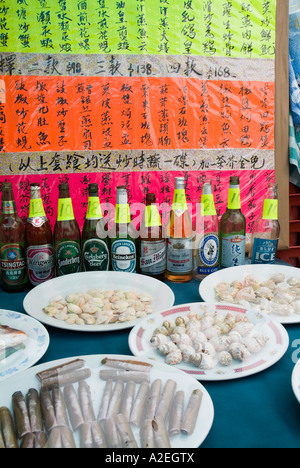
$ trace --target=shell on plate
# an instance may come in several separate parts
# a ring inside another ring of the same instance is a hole
[[[247,347],[242,343],[232,343],[229,348],[229,351],[233,358],[240,361],[244,361],[248,359],[251,355],[251,354]]]
[[[221,351],[218,357],[218,362],[223,366],[230,366],[232,363],[232,356],[229,352],[225,351]]]

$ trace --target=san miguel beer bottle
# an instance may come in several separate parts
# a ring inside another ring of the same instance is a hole
[[[117,186],[117,192],[115,214],[115,222],[110,232],[111,244],[111,256],[112,270],[126,272],[135,273],[137,269],[137,248],[136,243],[137,233],[131,221],[130,208],[128,202],[127,190],[125,186]]]
[[[0,282],[3,289],[9,292],[19,291],[25,289],[28,284],[28,278],[26,266],[26,255],[25,232],[25,227],[17,212],[11,183],[2,183],[2,204],[0,222]]]
[[[239,177],[233,176],[235,177],[230,177],[230,184],[228,192],[228,197],[227,208],[220,221],[220,245],[221,249],[220,260],[220,267],[223,268],[243,265],[245,262],[246,227],[246,220],[241,210],[240,188],[239,183]]]
[[[167,246],[167,264],[165,276],[168,281],[181,283],[190,281],[193,277],[192,249],[193,233],[192,224],[187,205],[183,177],[175,177],[175,188],[172,208],[166,228]]]
[[[45,214],[39,184],[34,183],[30,185],[30,202],[29,215],[27,219],[25,231],[27,265],[29,278],[31,285],[36,286],[48,280],[52,279],[55,275],[55,263],[52,232],[50,224]]]
[[[249,255],[252,264],[273,264],[275,263],[280,233],[280,225],[278,219],[278,205],[277,184],[269,184],[263,206],[262,212],[256,221],[251,241],[251,245]]]
[[[88,207],[82,233],[82,267],[83,271],[104,271],[109,269],[109,258],[108,235],[107,223],[103,217],[98,192],[98,184],[92,182],[89,186],[89,190]]]
[[[149,192],[146,196],[146,205],[145,210],[140,228],[140,237],[139,239],[140,245],[139,249],[140,253],[140,273],[143,274],[154,277],[160,280],[164,280],[164,275],[166,268],[166,241],[162,226],[161,219],[158,209],[155,203],[156,199],[155,194]]]
[[[57,218],[54,229],[54,241],[56,261],[56,268],[57,276],[62,276],[68,274],[80,272],[81,268],[81,236],[79,227],[74,215],[72,201],[70,196],[69,185],[68,183],[59,183],[59,194]]]

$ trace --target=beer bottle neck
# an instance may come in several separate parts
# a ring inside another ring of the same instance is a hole
[[[16,209],[16,207],[13,193],[11,185],[7,186],[4,185],[6,184],[2,184],[2,202],[1,206],[2,206],[1,210],[1,214],[4,215],[15,215],[17,214]]]

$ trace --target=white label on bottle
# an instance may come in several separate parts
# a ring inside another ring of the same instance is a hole
[[[222,238],[222,250],[221,267],[225,268],[230,267],[244,265],[245,261],[245,245],[246,239],[244,235],[241,234],[231,235]]]
[[[169,238],[167,241],[167,271],[174,273],[183,274],[191,272],[193,268],[192,257],[192,238]]]
[[[141,241],[140,266],[143,273],[148,274],[160,274],[164,272],[166,267],[166,246],[164,240],[157,241]]]
[[[120,240],[122,239],[117,239],[112,242],[111,253],[111,259],[112,263],[113,271],[117,271],[130,272],[134,273],[136,270],[136,247],[134,242],[128,239]]]

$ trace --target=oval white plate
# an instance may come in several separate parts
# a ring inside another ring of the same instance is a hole
[[[300,278],[300,269],[290,266],[274,265],[246,265],[222,269],[210,275],[203,279],[199,286],[199,293],[204,302],[210,302],[219,301],[215,293],[215,288],[218,283],[223,282],[229,283],[229,284],[235,280],[243,280],[248,275],[255,275],[258,279],[263,281],[269,279],[273,274],[280,273],[284,274],[287,280],[292,277]],[[267,314],[272,320],[276,320],[283,324],[287,324],[300,323],[300,314],[294,314],[287,316],[276,314]],[[256,308],[254,304],[252,308]]]
[[[75,359],[84,359],[86,362],[86,367],[90,368],[92,372],[90,377],[86,380],[90,387],[93,406],[96,418],[97,418],[105,385],[105,381],[101,380],[99,376],[100,368],[109,368],[101,364],[102,360],[107,357],[118,359],[135,360],[134,356],[106,355],[90,355],[58,360],[42,364],[29,369],[16,378],[13,377],[1,383],[0,384],[0,406],[6,406],[11,409],[11,396],[16,391],[21,391],[25,395],[30,388],[34,388],[39,389],[39,381],[35,375],[41,371]],[[177,382],[176,390],[183,390],[185,393],[185,408],[188,402],[188,399],[192,391],[199,388],[203,393],[203,398],[194,432],[190,436],[182,435],[176,435],[170,439],[172,447],[180,448],[199,447],[203,442],[207,436],[211,428],[214,417],[214,408],[211,398],[206,390],[199,382],[177,370],[163,364],[150,361],[143,359],[143,361],[151,363],[153,367],[150,372],[150,383],[157,379],[161,379],[163,386],[169,378]],[[132,426],[133,432],[139,446],[139,429]],[[79,434],[76,430],[74,437],[77,447],[79,447]],[[77,389],[77,384],[73,384],[75,389]]]
[[[298,360],[298,361],[295,365],[292,374],[292,388],[296,398],[300,404],[300,360]]]
[[[148,293],[153,299],[152,305],[155,311],[159,311],[174,304],[175,298],[173,291],[167,285],[160,281],[147,276],[137,274],[118,272],[83,272],[55,278],[40,285],[31,290],[26,296],[23,303],[24,308],[27,313],[41,322],[54,327],[68,330],[90,332],[99,332],[104,331],[119,330],[133,327],[141,319],[120,323],[101,325],[71,325],[47,315],[43,310],[49,303],[50,299],[57,295],[61,295],[64,297],[69,294],[84,291],[95,288],[110,289],[118,289],[143,293]]]
[[[228,305],[221,303],[192,303],[178,306],[147,317],[133,328],[129,335],[129,343],[130,349],[134,355],[146,357],[155,360],[155,362],[165,362],[165,357],[151,345],[150,340],[155,329],[162,326],[163,321],[171,317],[174,319],[179,316],[186,315],[190,312],[194,312],[202,314],[205,310],[209,310],[212,314],[216,311],[226,314],[229,312],[233,314],[240,313],[246,313],[250,321],[255,324],[255,331],[266,335],[269,339],[268,343],[259,353],[251,355],[247,361],[241,362],[234,360],[230,366],[226,367],[218,364],[211,370],[202,370],[191,364],[183,362],[170,367],[179,369],[201,381],[218,381],[238,379],[254,374],[258,373],[270,367],[280,360],[287,350],[289,343],[289,337],[284,327],[277,321],[272,322],[263,314],[237,306]]]
[[[22,331],[26,333],[28,337],[24,343],[25,345],[25,349],[21,349],[2,361],[0,361],[0,381],[1,381],[32,366],[41,359],[47,350],[49,345],[49,335],[45,327],[36,320],[24,314],[8,310],[0,309],[0,324],[9,326]]]

